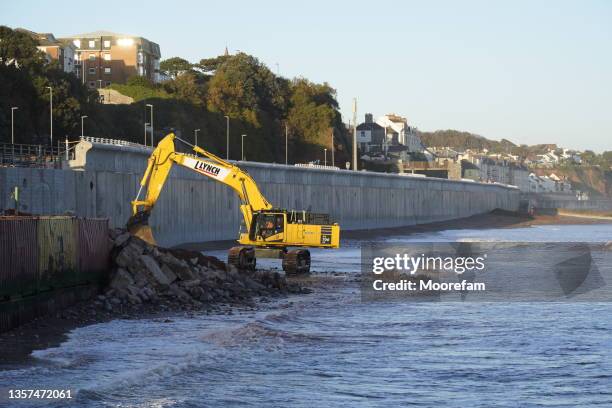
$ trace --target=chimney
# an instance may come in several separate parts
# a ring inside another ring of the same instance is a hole
[[[366,113],[365,116],[365,123],[372,123],[373,121],[373,115],[370,113]]]

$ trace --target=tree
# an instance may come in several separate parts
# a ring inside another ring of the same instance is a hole
[[[168,59],[167,59],[160,62],[160,70],[166,75],[174,79],[175,79],[182,74],[191,71],[193,65],[188,61],[182,58],[178,57],[173,57]]]
[[[191,103],[198,106],[204,106],[206,102],[206,81],[202,74],[199,74],[193,71],[186,72],[177,77],[173,80],[169,81],[164,84],[164,89],[174,97]]]
[[[335,98],[335,90],[327,84],[316,84],[304,79],[295,79],[292,83],[290,88],[291,92],[290,107],[288,115],[288,121],[290,126],[305,142],[327,146],[329,143],[329,130],[337,124],[336,118],[339,118],[338,104]]]
[[[586,150],[582,153],[581,158],[583,162],[583,163],[592,165],[596,164],[596,159],[597,155],[592,151],[590,150]]]
[[[611,169],[612,169],[612,151],[606,151],[602,153],[602,158],[604,162],[606,168]]]
[[[256,127],[261,127],[261,114],[267,114],[275,118],[281,118],[286,111],[287,106],[287,87],[283,85],[283,81],[277,79],[271,71],[255,57],[242,53],[231,56],[223,56],[223,62],[218,65],[209,83],[207,106],[212,112],[221,112],[235,119],[241,119]]]
[[[210,74],[212,75],[220,66],[232,57],[229,55],[221,55],[216,57],[211,58],[201,59],[199,63],[194,65],[194,66],[200,70],[204,73]]]
[[[46,60],[43,52],[37,49],[37,43],[33,37],[23,32],[17,31],[5,26],[0,26],[0,62],[6,66],[13,66],[19,69],[26,69],[31,72],[40,72]]]

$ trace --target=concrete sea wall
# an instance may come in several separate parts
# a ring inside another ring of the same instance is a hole
[[[519,190],[509,186],[355,171],[300,168],[291,166],[245,162],[239,164],[254,178],[269,201],[279,207],[328,213],[346,230],[396,227],[459,218],[487,212],[497,208],[513,211],[519,209]],[[123,226],[130,215],[130,202],[135,196],[151,149],[134,146],[116,146],[81,142],[76,151],[76,159],[70,162],[72,169],[58,170],[52,169],[0,168],[0,208],[13,208],[10,192],[14,186],[20,186],[20,210],[38,214],[60,214],[69,211],[81,217],[108,217],[112,226]],[[182,168],[175,166],[151,218],[152,227],[160,244],[167,246],[206,241],[236,239],[241,218],[238,199],[232,189]]]
[[[612,210],[612,200],[605,198],[591,198],[587,200],[578,200],[575,195],[571,194],[553,193],[533,193],[522,195],[522,199],[529,199],[535,204],[536,208],[543,209],[562,209],[584,211],[608,211]]]

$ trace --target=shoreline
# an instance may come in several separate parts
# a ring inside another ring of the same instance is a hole
[[[424,224],[399,227],[362,230],[341,231],[342,239],[368,239],[388,235],[408,235],[420,233],[435,232],[445,230],[503,228],[521,228],[542,225],[584,225],[612,223],[612,218],[604,218],[587,215],[576,217],[562,214],[552,215],[537,215],[532,217],[502,210],[495,210],[491,212],[463,218]],[[235,245],[235,240],[222,240],[183,244],[176,247],[189,250],[208,251],[226,249]]]
[[[301,294],[280,293],[274,296],[254,297],[251,302],[233,303],[229,302],[211,303],[200,309],[176,307],[159,308],[155,305],[136,311],[128,311],[118,314],[86,316],[76,310],[86,307],[96,300],[95,298],[75,305],[56,315],[39,318],[13,330],[0,334],[0,370],[15,368],[36,361],[31,355],[32,351],[55,347],[68,339],[69,332],[77,328],[110,321],[116,319],[161,319],[170,321],[173,317],[181,315],[189,317],[205,314],[213,314],[218,315],[265,309],[270,299],[291,299]],[[406,235],[456,229],[520,228],[541,225],[583,225],[608,224],[612,222],[592,217],[588,218],[559,215],[540,215],[533,218],[499,211],[495,211],[491,213],[460,219],[406,227],[343,232],[344,238],[353,239],[365,239],[385,235]],[[314,290],[315,294],[326,287],[320,283],[328,274],[313,273],[309,278],[288,278],[289,282],[300,285],[307,289],[304,293]],[[184,247],[201,251],[224,248],[228,241],[216,241],[205,245],[199,244],[195,249],[193,244]],[[230,246],[234,242],[229,240]]]
[[[597,220],[601,220],[612,221],[612,212],[604,212],[606,211],[598,212],[580,212],[564,210],[558,210],[558,215],[565,217],[586,219]]]
[[[566,216],[561,214],[555,215],[537,215],[533,217],[499,210],[495,210],[487,214],[475,215],[470,217],[432,223],[401,227],[383,229],[369,230],[347,231],[343,232],[344,238],[363,239],[385,235],[408,235],[420,233],[435,232],[445,230],[472,229],[507,228],[522,228],[543,225],[587,225],[612,223],[612,219],[606,219],[585,216],[581,217]]]

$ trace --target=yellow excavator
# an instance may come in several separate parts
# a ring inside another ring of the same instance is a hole
[[[152,244],[156,244],[147,220],[157,201],[173,165],[177,164],[230,187],[237,193],[241,202],[240,207],[243,217],[238,240],[240,245],[230,249],[228,255],[228,264],[244,270],[255,270],[257,257],[282,259],[282,267],[287,275],[309,273],[311,264],[309,248],[339,248],[340,228],[338,224],[331,221],[329,215],[300,211],[273,208],[260,191],[257,185],[247,172],[235,165],[181,139],[173,133],[169,133],[159,143],[148,160],[148,165],[140,183],[140,188],[136,197],[132,204],[132,215],[127,225],[129,232]],[[175,139],[193,148],[194,155],[175,151]],[[146,186],[146,197],[140,201],[140,196]]]

